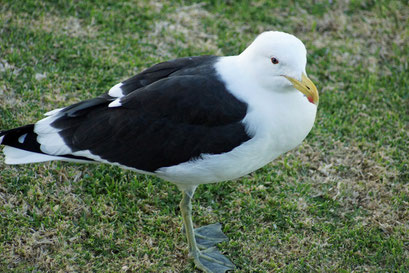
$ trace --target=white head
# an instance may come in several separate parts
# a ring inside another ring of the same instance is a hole
[[[263,86],[267,88],[273,88],[277,90],[284,90],[296,88],[307,96],[311,102],[318,104],[318,93],[314,84],[310,81],[306,75],[307,52],[305,46],[299,39],[292,35],[287,33],[275,31],[268,31],[261,34],[239,55],[240,63],[243,68]],[[278,86],[287,88],[277,88]]]

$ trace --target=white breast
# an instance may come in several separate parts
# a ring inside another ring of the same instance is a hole
[[[248,111],[243,121],[249,134],[254,137],[229,152],[215,155],[203,155],[201,159],[180,164],[175,166],[161,168],[156,172],[158,176],[181,185],[193,185],[211,183],[235,179],[258,169],[270,162],[280,155],[298,146],[310,131],[314,123],[317,106],[307,101],[306,97],[296,89],[290,92],[280,93],[272,92],[256,85],[243,75],[238,75],[239,71],[230,68],[236,67],[230,63],[234,61],[234,57],[227,57],[220,60],[216,67],[227,87],[236,97],[248,104]]]

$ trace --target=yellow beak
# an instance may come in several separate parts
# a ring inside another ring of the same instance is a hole
[[[309,101],[314,104],[318,105],[319,101],[319,96],[318,91],[314,83],[313,83],[303,72],[301,81],[299,81],[291,77],[284,75],[283,76],[289,80],[293,85],[294,87],[305,95],[306,95]]]

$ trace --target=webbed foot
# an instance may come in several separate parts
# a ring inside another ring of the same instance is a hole
[[[212,224],[198,228],[194,229],[195,238],[198,245],[199,249],[206,249],[214,246],[218,243],[229,240],[228,239],[228,237],[223,233],[221,229],[222,225],[219,223],[214,223],[216,224]]]
[[[204,250],[196,252],[194,259],[195,265],[200,269],[207,273],[224,273],[227,271],[236,269],[234,265],[230,260],[220,253],[216,247],[211,247]]]

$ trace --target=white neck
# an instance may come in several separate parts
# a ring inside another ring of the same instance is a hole
[[[221,58],[219,62],[216,64],[216,68],[221,78],[226,84],[229,91],[235,96],[248,104],[248,112],[243,122],[247,127],[248,132],[256,137],[263,137],[271,138],[271,149],[278,151],[285,152],[299,145],[312,128],[315,118],[317,107],[313,104],[300,92],[294,88],[288,88],[283,91],[271,90],[259,85],[243,66],[240,55]]]

